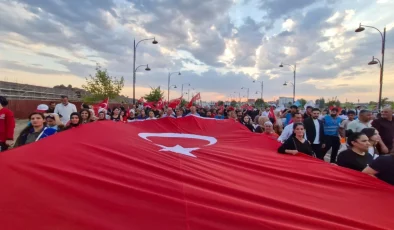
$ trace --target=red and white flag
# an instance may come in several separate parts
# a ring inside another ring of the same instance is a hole
[[[182,95],[180,98],[174,99],[169,102],[168,107],[172,108],[173,109],[174,109],[181,104],[182,100]]]
[[[164,107],[164,103],[161,97],[158,102],[156,104],[156,109],[163,109]]]
[[[140,103],[144,103],[144,97],[142,97],[136,102]]]
[[[193,97],[190,101],[188,105],[188,109],[189,108],[194,104],[192,103],[196,102],[197,100],[201,100],[200,93],[197,93],[197,94],[193,96]]]
[[[339,230],[362,229],[393,229],[394,223],[394,187],[366,174],[333,165],[305,155],[277,154],[279,143],[271,138],[251,132],[244,126],[231,120],[206,119],[190,116],[184,118],[151,120],[126,124],[107,121],[88,124],[0,154],[0,216],[1,230],[131,230],[218,230],[251,230],[274,229],[283,230],[306,229],[332,229]]]
[[[93,109],[95,113],[96,116],[98,116],[99,110],[102,109],[108,110],[109,100],[109,98],[104,99],[102,102],[101,102],[93,105]]]

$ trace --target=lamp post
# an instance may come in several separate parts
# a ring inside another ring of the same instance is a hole
[[[138,40],[137,44],[135,38],[134,41],[133,52],[134,50],[133,57],[133,104],[135,104],[135,93],[136,75],[136,71],[138,68],[139,67],[135,68],[136,62],[136,51],[138,46],[140,42],[148,40],[153,40],[152,43],[153,44],[158,44],[158,41],[157,41],[154,36],[153,38],[144,39],[139,41]]]
[[[365,28],[371,28],[375,29],[380,33],[382,41],[381,48],[381,52],[382,58],[381,56],[381,61],[379,61],[380,65],[380,83],[378,105],[378,109],[381,110],[382,104],[382,90],[383,82],[384,62],[385,47],[386,35],[386,27],[384,27],[383,33],[378,29],[375,27],[371,26],[363,25],[360,23],[358,28],[354,31],[357,32],[361,32],[365,30]],[[374,56],[372,61],[368,63],[369,65],[378,64],[375,60]]]
[[[241,89],[246,89],[247,91],[247,103],[249,99],[249,88],[245,87],[241,87]]]
[[[261,100],[263,100],[263,90],[264,88],[263,81],[255,80],[254,79],[253,83],[260,82],[261,84],[261,93],[260,91],[261,95]]]
[[[171,85],[170,87],[169,85],[168,94],[168,99],[169,97],[171,87],[173,87],[175,89],[178,87],[175,85]],[[168,101],[169,104],[169,99]]]
[[[292,82],[293,88],[293,103],[295,103],[295,95],[296,79],[296,63],[294,66],[292,65],[282,63],[278,66],[282,68],[282,66],[283,68],[285,64],[286,65],[290,66],[293,70],[293,84]],[[286,83],[283,85],[287,85],[287,81]]]
[[[285,86],[287,86],[289,84],[293,85],[293,103],[295,103],[294,94],[294,88],[295,88],[293,83],[291,82],[286,82],[282,85]]]
[[[184,83],[181,85],[181,96],[183,96],[183,86],[186,84],[189,86],[190,86],[190,83]]]
[[[172,74],[176,74],[181,75],[181,73],[179,72],[174,72],[172,73],[168,73],[168,101],[169,103],[170,93],[170,79]]]

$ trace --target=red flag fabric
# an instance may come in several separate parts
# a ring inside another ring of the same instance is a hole
[[[108,110],[109,98],[106,99],[101,102],[94,105],[93,104],[93,109],[95,113],[96,116],[98,116],[99,110],[102,108],[106,109],[107,110]]]
[[[182,99],[182,95],[180,98],[174,99],[169,102],[168,107],[173,108],[171,109],[175,109],[179,104],[180,106]]]
[[[159,109],[163,109],[164,105],[164,103],[162,99],[163,98],[160,98],[156,105],[156,108]]]
[[[153,108],[154,106],[154,102],[146,102],[142,105],[145,107],[148,107]]]
[[[188,109],[189,108],[193,105],[194,101],[195,103],[196,101],[201,99],[200,94],[201,93],[197,93],[197,94],[193,96],[193,97],[190,101],[188,105]]]
[[[271,105],[270,110],[268,114],[268,119],[269,117],[271,121],[274,125],[276,122],[276,118],[275,114],[274,107],[273,108]]]
[[[184,230],[251,230],[274,229],[286,230],[319,229],[352,230],[359,229],[393,229],[394,223],[394,187],[362,173],[330,164],[304,155],[296,156],[275,153],[279,144],[267,137],[251,132],[241,125],[230,120],[205,119],[190,116],[179,119],[166,118],[126,124],[107,121],[88,124],[0,154],[0,216],[1,230],[52,230],[56,229],[73,230],[155,230],[159,229]]]
[[[141,97],[138,101],[138,103],[143,103],[144,101],[144,97]]]

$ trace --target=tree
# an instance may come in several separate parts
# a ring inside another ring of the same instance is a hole
[[[334,99],[334,97],[330,99],[329,99],[326,104],[327,107],[336,106],[336,107],[340,107],[341,105],[340,101],[339,101],[336,96]]]
[[[237,102],[234,100],[232,100],[230,104],[230,106],[235,107],[237,106]]]
[[[266,102],[265,103],[263,99],[259,98],[260,99],[256,99],[255,103],[254,103],[256,107],[260,108],[265,107],[267,107],[267,103]]]
[[[94,76],[90,75],[86,80],[86,85],[81,86],[90,94],[84,98],[84,101],[89,102],[94,102],[106,99],[106,98],[113,99],[117,97],[120,93],[124,86],[124,79],[122,76],[119,80],[118,78],[109,76],[109,75],[106,69],[102,69],[100,65],[97,64],[96,69],[96,73]]]
[[[219,106],[223,106],[224,104],[224,102],[222,101],[218,101],[217,104]]]
[[[343,104],[343,107],[345,107],[349,109],[354,109],[355,107],[354,103],[350,102],[345,102],[347,103]]]
[[[302,98],[297,100],[299,101],[301,105],[299,106],[303,108],[307,102],[305,99]]]
[[[180,105],[180,107],[182,107],[186,106],[189,102],[182,98]]]
[[[162,98],[163,98],[164,93],[165,92],[161,91],[160,86],[156,88],[151,87],[151,89],[150,93],[144,96],[144,98],[145,98],[147,102],[156,102],[160,100]]]
[[[72,89],[73,87],[70,83],[67,87],[67,88]]]

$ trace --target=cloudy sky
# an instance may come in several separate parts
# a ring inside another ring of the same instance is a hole
[[[379,66],[367,66],[373,55],[381,59],[381,36],[375,29],[368,29],[361,33],[354,32],[360,22],[381,29],[387,26],[387,34],[383,96],[394,99],[394,51],[394,17],[392,13],[394,0],[241,0],[30,0],[0,0],[0,80],[5,80],[47,86],[62,84],[80,87],[84,82],[85,77],[93,73],[97,62],[115,76],[125,76],[126,83],[123,93],[132,97],[133,40],[155,37],[160,44],[155,45],[148,41],[141,42],[137,50],[137,65],[148,64],[152,69],[149,73],[140,68],[137,73],[136,98],[146,94],[153,87],[160,86],[167,92],[168,72],[181,71],[181,75],[173,75],[170,83],[179,86],[171,91],[171,98],[181,95],[181,84],[185,83],[183,91],[200,92],[203,100],[225,100],[231,97],[247,96],[247,92],[240,87],[250,88],[249,98],[260,98],[261,85],[252,80],[264,81],[264,99],[269,100],[283,96],[292,96],[292,85],[283,86],[284,81],[293,81],[292,67],[278,68],[281,62],[297,66],[296,97],[310,99],[338,97],[342,101],[377,101],[379,84]]]

